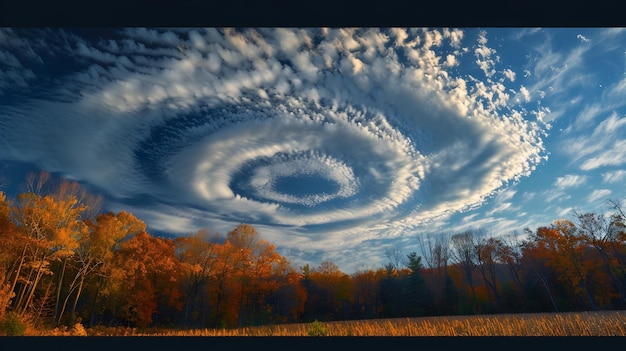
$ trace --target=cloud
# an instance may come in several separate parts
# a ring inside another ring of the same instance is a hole
[[[530,93],[526,87],[522,86],[521,85],[519,93],[524,97],[525,102],[526,102],[530,101],[531,97],[530,98]]]
[[[618,140],[612,145],[610,149],[600,152],[592,158],[585,160],[581,165],[580,170],[590,170],[599,168],[605,166],[617,166],[621,165],[625,163],[626,151],[624,149],[626,146],[626,140]]]
[[[486,46],[488,40],[486,37],[486,32],[482,31],[479,36],[478,41],[479,46],[475,50],[474,52],[477,59],[476,62],[485,75],[485,76],[490,77],[495,74],[495,59],[492,58],[492,54],[496,54],[495,50]]]
[[[578,33],[577,38],[581,40],[582,42],[587,43],[591,40],[587,38],[581,34],[579,34]]]
[[[597,189],[593,191],[587,196],[587,202],[592,203],[598,200],[606,200],[608,197],[612,192],[611,190],[607,189]]]
[[[602,177],[604,182],[607,183],[618,183],[622,181],[626,176],[626,170],[617,170],[619,171],[608,172],[602,173]]]
[[[505,69],[503,72],[503,73],[507,79],[508,78],[511,82],[514,82],[515,81],[516,73],[510,69]]]
[[[559,218],[565,218],[569,216],[573,213],[574,209],[571,207],[567,207],[565,208],[558,208],[556,213]]]
[[[568,199],[572,197],[565,192],[561,190],[557,189],[552,189],[547,191],[543,192],[543,194],[545,197],[545,201],[549,203],[554,201],[556,200],[563,201]]]
[[[346,262],[346,250],[379,238],[398,238],[426,223],[478,206],[506,185],[530,174],[546,157],[543,143],[544,127],[523,119],[525,114],[509,105],[508,82],[514,81],[515,71],[499,68],[495,50],[487,46],[487,32],[479,33],[475,53],[477,68],[495,81],[481,82],[453,71],[458,57],[440,53],[441,47],[460,48],[467,35],[460,30],[345,28],[150,29],[130,28],[117,32],[113,39],[95,42],[76,36],[68,36],[67,73],[56,79],[46,93],[0,110],[0,146],[6,159],[28,162],[88,183],[105,193],[119,207],[128,206],[145,218],[148,225],[175,234],[188,234],[194,227],[225,228],[245,221],[257,227],[281,248],[299,255],[325,253],[338,263]]]
[[[580,161],[580,169],[585,171],[599,168],[605,166],[618,166],[624,163],[626,141],[624,134],[624,126],[626,126],[626,118],[618,116],[615,111],[611,115],[597,124],[592,132],[587,134],[577,134],[564,140],[562,147],[562,151],[571,156],[573,161]]]
[[[518,208],[513,206],[512,202],[508,201],[515,197],[516,191],[511,189],[506,189],[508,190],[503,190],[497,193],[494,199],[493,209],[486,212],[487,215],[490,216],[494,214],[499,212],[510,211],[517,209]]]
[[[568,46],[561,50],[556,50],[552,44],[553,41],[566,40],[561,37],[562,33],[558,31],[541,31],[536,35],[541,37],[541,41],[533,46],[529,59],[533,66],[524,75],[535,77],[531,83],[526,85],[528,91],[538,93],[541,100],[545,100],[552,110],[570,105],[571,99],[569,91],[583,88],[594,84],[596,77],[587,70],[584,63],[587,55],[593,52],[594,45]],[[549,122],[559,116],[551,114],[544,121]]]
[[[560,189],[562,189],[574,187],[578,187],[585,183],[587,180],[587,176],[573,175],[567,175],[563,177],[557,177],[556,182],[555,180],[554,186]]]
[[[20,38],[18,34],[11,28],[0,28],[0,96],[12,90],[28,88],[30,83],[36,78],[34,71],[25,65],[42,62],[42,60],[31,43],[27,40]]]

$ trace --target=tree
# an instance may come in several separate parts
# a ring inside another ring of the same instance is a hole
[[[419,315],[423,315],[425,311],[424,306],[428,306],[430,302],[429,294],[427,290],[423,272],[423,266],[421,262],[421,256],[417,256],[417,252],[412,252],[407,255],[407,267],[409,271],[408,280],[406,286],[406,299],[409,311],[410,314]]]
[[[614,216],[610,219],[605,218],[603,214],[597,214],[593,212],[587,213],[575,213],[578,223],[578,229],[583,240],[589,245],[594,248],[601,259],[605,270],[618,294],[621,301],[621,307],[626,306],[626,290],[619,276],[623,276],[626,271],[625,267],[620,264],[619,258],[614,255],[616,251],[610,249],[613,247],[618,247],[624,244],[619,240],[622,229],[619,217]]]
[[[498,239],[492,237],[492,238],[483,239],[479,241],[476,247],[477,253],[476,257],[477,257],[478,266],[486,286],[490,299],[493,293],[493,298],[499,311],[503,310],[498,290],[498,284],[497,280],[496,269],[498,262],[498,252],[503,251],[504,244]]]
[[[337,265],[329,261],[324,261],[317,267],[310,270],[310,274],[308,275],[309,283],[307,287],[307,301],[306,308],[309,312],[314,311],[316,316],[320,319],[325,320],[331,320],[340,319],[349,314],[349,307],[354,301],[354,296],[352,282],[349,275],[342,272]]]
[[[0,321],[4,317],[6,310],[10,306],[12,298],[15,296],[10,279],[10,272],[12,272],[20,258],[21,246],[18,239],[16,225],[10,220],[11,208],[11,204],[7,199],[4,193],[0,191],[0,248],[2,248],[0,251]]]
[[[226,242],[232,245],[235,261],[235,268],[233,272],[233,282],[239,283],[239,292],[235,295],[239,296],[238,307],[239,305],[237,324],[241,326],[246,325],[257,324],[261,321],[266,321],[270,319],[269,312],[273,307],[269,302],[271,296],[281,289],[288,275],[293,274],[293,270],[286,259],[275,251],[275,246],[262,239],[254,227],[247,224],[241,224],[227,234]]]
[[[113,212],[101,213],[94,219],[85,220],[86,227],[79,240],[79,245],[72,260],[73,276],[66,295],[57,318],[57,323],[61,320],[70,298],[74,296],[73,304],[71,306],[71,316],[75,313],[78,301],[84,291],[85,283],[91,278],[97,276],[101,278],[98,282],[97,290],[93,300],[95,306],[97,302],[99,291],[109,268],[114,252],[123,241],[146,230],[146,224],[131,214],[124,211],[115,214]],[[92,310],[92,321],[95,316]]]
[[[540,239],[539,228],[536,233],[529,230],[526,231],[529,236],[521,245],[522,249],[522,264],[525,269],[528,270],[538,277],[544,287],[550,301],[550,303],[554,312],[559,312],[559,311],[551,285],[551,276],[556,272],[547,264],[553,254],[553,250],[549,246],[546,241]]]
[[[575,225],[571,221],[565,220],[556,220],[548,227],[538,227],[534,241],[548,252],[546,265],[552,267],[558,275],[558,280],[568,285],[572,288],[575,295],[582,295],[592,309],[597,310],[598,308],[589,291],[587,284],[587,278],[589,271],[589,267],[585,261],[586,246],[583,241],[581,236],[577,235],[577,231]]]
[[[522,251],[522,241],[519,240],[516,232],[503,237],[502,245],[498,247],[496,253],[498,261],[505,264],[516,287],[519,293],[518,298],[521,297],[523,302],[526,303],[527,299],[526,289],[522,280],[521,271],[523,266],[522,261],[523,254]]]
[[[165,313],[168,309],[182,310],[181,294],[179,289],[180,273],[179,261],[176,256],[174,243],[172,239],[159,238],[143,232],[120,244],[120,248],[114,252],[114,266],[111,278],[116,287],[114,299],[120,304],[117,309],[120,316],[135,325],[144,327],[156,323],[155,318],[159,318],[162,323],[173,322],[174,316]]]
[[[438,233],[430,236],[424,241],[420,235],[419,240],[422,254],[426,263],[428,269],[430,285],[430,291],[437,309],[441,313],[447,313],[450,309],[451,302],[448,295],[449,289],[453,287],[448,270],[448,265],[451,258],[449,238],[448,234],[444,233]],[[451,294],[457,294],[454,290]]]
[[[477,264],[477,253],[476,248],[477,244],[476,240],[476,236],[482,234],[480,231],[470,230],[451,236],[451,256],[456,265],[462,273],[463,279],[471,294],[470,297],[473,304],[477,302],[474,280],[474,271]],[[466,288],[464,292],[468,292]]]
[[[15,307],[18,313],[24,314],[34,296],[37,286],[44,275],[52,275],[51,264],[56,261],[60,263],[57,274],[57,301],[60,294],[60,290],[67,261],[78,247],[78,239],[84,230],[84,225],[81,219],[81,214],[85,209],[85,205],[79,203],[77,198],[70,194],[52,194],[43,196],[32,193],[23,193],[18,198],[18,205],[15,213],[18,225],[25,236],[26,245],[23,252],[30,255],[30,260],[24,261],[29,269],[28,276],[25,281]],[[20,265],[18,272],[22,270]]]
[[[396,270],[394,271],[399,271],[406,264],[403,256],[401,252],[398,248],[394,247],[386,247],[385,250],[385,256],[387,257],[388,261],[386,268],[391,271]]]
[[[369,269],[370,270],[357,271],[351,277],[353,282],[355,307],[358,318],[380,318],[381,307],[380,304],[380,280],[385,274],[384,270],[380,269],[376,271]]]
[[[212,234],[208,229],[202,228],[194,235],[178,238],[175,241],[176,251],[180,261],[184,277],[184,288],[183,293],[185,297],[183,325],[191,325],[200,326],[201,322],[199,313],[203,310],[195,307],[202,304],[202,300],[201,292],[205,290],[208,282],[215,273],[215,268],[218,262],[220,244],[216,242],[219,238],[219,233]]]
[[[307,298],[305,290],[301,283],[301,276],[285,257],[280,256],[277,260],[272,262],[272,267],[266,276],[262,274],[259,276],[267,278],[262,279],[261,283],[266,285],[266,288],[261,290],[265,296],[265,305],[261,317],[267,314],[269,318],[263,321],[273,323],[279,323],[294,322],[298,320],[303,313],[305,304]],[[272,245],[270,250],[275,250]],[[264,262],[270,262],[270,259]]]
[[[11,241],[17,244],[13,247],[20,253],[13,263],[11,289],[17,292],[13,307],[19,314],[24,314],[32,303],[42,280],[47,276],[49,281],[41,294],[40,302],[49,299],[42,296],[49,296],[50,287],[54,284],[54,319],[58,316],[65,275],[68,264],[73,258],[79,246],[79,241],[86,231],[85,221],[100,209],[101,198],[91,194],[76,182],[64,180],[57,182],[52,181],[49,172],[40,172],[39,174],[29,173],[22,187],[26,191],[20,194],[10,208],[11,236]]]

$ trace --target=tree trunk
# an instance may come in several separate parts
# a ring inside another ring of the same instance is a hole
[[[43,274],[43,265],[45,261],[46,255],[42,255],[40,266],[38,267],[35,279],[32,284],[29,291],[28,296],[24,304],[20,313],[22,315],[26,312],[27,308],[31,301],[34,295],[35,289],[38,284],[40,279]]]
[[[57,327],[59,325],[60,317],[58,312],[59,310],[59,304],[62,285],[65,270],[67,262],[67,261],[66,257],[63,261],[63,262],[57,283],[56,296],[54,313],[55,323]]]
[[[549,285],[546,278],[541,274],[537,272],[546,290],[552,305],[554,309],[554,312],[558,312],[558,309],[553,296],[549,287]]]
[[[80,282],[78,286],[78,290],[75,296],[71,312],[73,315],[76,311],[77,303],[82,293],[83,287],[84,287],[85,275],[81,276]]]

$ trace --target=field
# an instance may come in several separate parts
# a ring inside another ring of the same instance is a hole
[[[135,329],[89,328],[85,333],[90,336],[117,336],[121,335],[136,336],[233,336],[237,337],[256,336],[399,336],[626,336],[626,311],[604,311],[597,312],[548,313],[528,314],[509,314],[491,315],[382,319],[335,322],[323,322],[277,325],[236,329],[155,330],[139,332]]]

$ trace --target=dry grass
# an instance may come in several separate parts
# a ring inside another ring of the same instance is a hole
[[[469,316],[457,316],[389,319],[349,321],[320,323],[322,322],[254,327],[235,329],[219,329],[171,330],[131,334],[137,336],[313,336],[626,336],[626,311],[606,311],[598,312],[519,314],[512,314]]]

